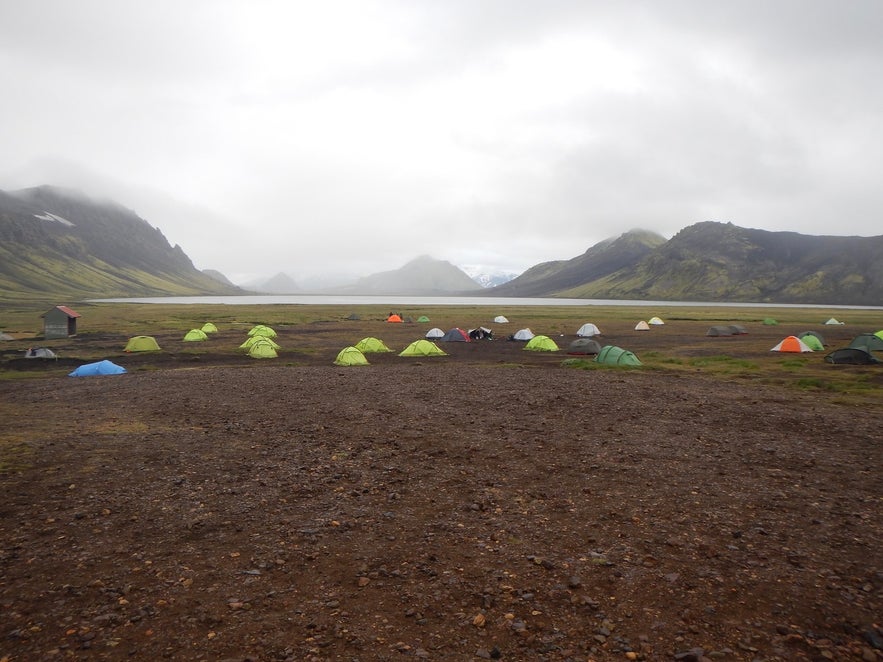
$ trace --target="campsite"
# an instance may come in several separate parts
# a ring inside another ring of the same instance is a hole
[[[871,336],[883,327],[880,310],[700,308],[425,306],[397,311],[403,321],[390,323],[381,307],[77,304],[77,334],[67,338],[42,339],[37,309],[0,307],[0,398],[0,659],[189,660],[680,660],[883,660],[883,481],[880,474],[883,415],[883,364],[832,364],[825,357],[859,339],[863,354],[883,359]],[[818,334],[824,351],[770,351],[787,338]],[[432,328],[493,331],[479,340],[425,339]],[[272,351],[252,357],[244,344],[259,325],[273,342]],[[120,365],[125,373],[69,377],[78,367],[105,361]],[[527,340],[508,340],[523,328],[553,341],[544,351],[528,351]],[[601,330],[577,351],[567,352],[589,324]],[[440,354],[403,352],[417,342],[436,346]],[[598,363],[599,347],[621,360],[617,366]],[[183,338],[210,323],[215,328],[198,342]],[[35,346],[52,350],[53,358],[26,358]],[[156,341],[140,351],[128,342],[143,335]],[[711,327],[738,327],[731,334],[707,335]]]

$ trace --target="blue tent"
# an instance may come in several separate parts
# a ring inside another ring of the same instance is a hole
[[[104,360],[95,363],[85,364],[80,366],[67,376],[76,377],[99,375],[103,375],[122,374],[127,372],[126,369],[108,360]]]

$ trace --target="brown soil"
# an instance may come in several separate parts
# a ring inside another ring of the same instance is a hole
[[[519,344],[498,341],[448,347],[451,357],[418,360],[372,354],[369,368],[340,368],[329,364],[337,350],[299,330],[300,351],[270,363],[181,348],[158,356],[111,356],[131,372],[114,378],[0,380],[0,418],[8,470],[0,478],[0,659],[189,660],[703,660],[883,660],[883,553],[881,549],[881,410],[836,405],[795,391],[665,371],[590,371],[561,368],[561,355],[525,353]],[[87,340],[119,347],[117,337]],[[699,344],[691,352],[721,353]],[[378,335],[365,327],[354,336]]]

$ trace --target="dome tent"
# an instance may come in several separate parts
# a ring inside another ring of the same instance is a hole
[[[650,330],[650,326],[649,325],[646,321],[642,320],[636,324],[635,329],[636,330],[645,331]]]
[[[430,339],[439,339],[444,336],[444,332],[440,328],[436,327],[431,329],[425,334],[425,338]]]
[[[506,317],[502,315],[497,315],[493,320],[494,323],[501,324],[508,323],[509,321]]]
[[[250,350],[253,345],[258,342],[266,342],[276,350],[281,349],[280,345],[275,342],[272,338],[256,335],[247,338],[239,347],[239,349]]]
[[[817,336],[810,334],[806,335],[802,335],[798,337],[801,341],[805,344],[813,351],[824,351],[824,346]]]
[[[358,351],[363,354],[370,353],[376,353],[389,352],[393,351],[384,344],[380,339],[373,337],[366,337],[359,341],[354,347]]]
[[[417,322],[420,323],[426,323],[430,322],[430,318],[429,317],[425,315],[421,315],[421,316],[417,318]]]
[[[362,352],[356,346],[351,346],[343,349],[339,352],[334,362],[335,365],[342,366],[369,365],[369,362]]]
[[[601,347],[598,342],[590,338],[578,338],[570,343],[567,350],[567,354],[578,355],[596,355],[601,351]]]
[[[269,338],[275,338],[277,335],[276,331],[270,327],[262,324],[259,324],[251,328],[248,333],[248,336],[261,336]]]
[[[601,334],[600,329],[593,323],[584,323],[579,329],[576,333],[577,336],[582,337],[590,337]]]
[[[436,345],[428,340],[423,339],[412,342],[398,355],[402,357],[429,356],[447,356],[447,354]]]
[[[813,350],[804,342],[795,336],[788,336],[773,347],[770,351],[776,352],[797,353],[801,353],[812,352]]]
[[[207,334],[216,333],[218,332],[218,328],[214,323],[210,322],[206,322],[201,328],[202,331]]]
[[[124,350],[126,352],[160,351],[160,347],[154,337],[141,335],[130,338]]]
[[[534,337],[534,333],[528,328],[523,328],[516,332],[511,338],[513,340],[524,341],[528,341]]]
[[[273,343],[268,339],[257,339],[251,346],[248,351],[248,355],[252,358],[261,359],[279,357]]]
[[[445,342],[469,342],[470,338],[465,330],[455,327],[443,335],[439,340]]]
[[[192,329],[186,333],[182,341],[191,342],[199,342],[207,340],[208,336],[200,329]]]
[[[560,350],[558,346],[550,337],[544,335],[537,335],[530,339],[523,349],[529,351],[547,351],[552,352]]]
[[[663,320],[657,316],[652,317],[648,322],[651,325],[663,325],[665,324]]]

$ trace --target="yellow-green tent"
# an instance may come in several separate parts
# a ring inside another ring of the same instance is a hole
[[[339,352],[334,362],[335,365],[342,366],[369,365],[367,359],[361,351],[354,346],[350,346],[345,348]]]
[[[218,332],[218,329],[214,323],[210,322],[206,322],[200,329],[207,334],[216,333]]]
[[[523,349],[531,351],[557,351],[560,349],[553,340],[547,336],[543,335],[536,335],[530,339]]]
[[[276,358],[278,355],[275,349],[271,343],[264,340],[259,340],[252,344],[252,345],[248,352],[248,355],[253,358],[261,359],[268,358]]]
[[[129,339],[124,351],[129,352],[160,351],[160,347],[153,336],[136,336]]]
[[[208,339],[208,335],[200,329],[192,329],[184,336],[183,340],[189,342],[200,341],[204,341]]]
[[[393,351],[384,344],[383,341],[374,337],[366,337],[359,341],[354,347],[363,354],[368,353],[374,353],[389,352]]]
[[[427,356],[447,356],[447,354],[435,344],[425,339],[421,339],[411,343],[398,355],[404,357]]]

